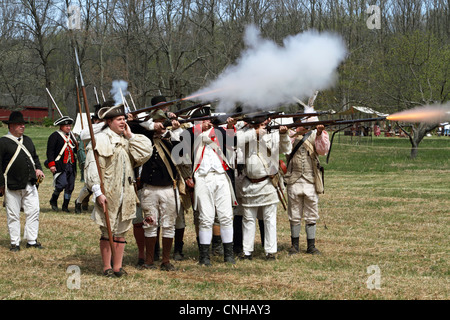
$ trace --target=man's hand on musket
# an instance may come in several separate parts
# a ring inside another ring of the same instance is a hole
[[[323,126],[325,125],[319,125],[315,128],[317,129],[317,134],[315,135],[320,136],[325,127]]]
[[[154,131],[160,132],[161,131],[165,129],[165,128],[162,122],[154,122]]]
[[[280,126],[279,130],[280,134],[284,134],[288,132],[288,127],[286,126]]]
[[[100,195],[96,198],[97,203],[102,207],[104,213],[105,212],[107,211],[107,200],[105,195],[102,194]]]
[[[127,121],[132,121],[136,119],[138,117],[130,113],[128,113],[127,116]]]
[[[36,174],[36,178],[39,180],[40,178],[43,179],[45,178],[45,176],[42,170],[38,169],[35,170]]]
[[[227,129],[234,129],[234,127],[237,123],[237,119],[230,117],[228,118],[227,119]]]
[[[181,125],[180,124],[177,120],[173,120],[171,121],[172,125],[172,130],[176,130],[176,129],[180,128]]]
[[[177,119],[177,117],[175,113],[171,112],[167,112],[167,117],[170,119]]]
[[[302,126],[300,126],[296,128],[296,133],[300,135],[303,135],[307,133],[308,131],[308,129]]]

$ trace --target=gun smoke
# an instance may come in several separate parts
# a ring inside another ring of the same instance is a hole
[[[123,80],[114,80],[112,83],[112,87],[110,91],[112,97],[115,102],[116,105],[124,102],[122,98],[122,94],[125,96],[129,93],[127,90],[128,84],[129,83]],[[122,89],[122,93],[121,92]]]
[[[322,90],[332,87],[337,79],[336,69],[346,56],[347,50],[342,38],[336,34],[312,30],[284,38],[282,47],[271,40],[262,38],[259,30],[255,26],[251,25],[246,28],[244,37],[245,49],[235,64],[229,66],[213,81],[205,88],[193,94],[201,95],[202,101],[215,100],[220,100],[216,112],[228,112],[234,109],[237,105],[241,105],[245,111],[262,110],[269,110],[285,104],[291,104],[295,102],[294,97],[302,99],[311,95],[317,90]]]

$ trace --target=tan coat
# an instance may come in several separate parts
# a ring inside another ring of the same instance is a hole
[[[136,205],[139,201],[134,188],[133,182],[135,177],[133,168],[140,166],[146,162],[150,157],[153,150],[151,140],[140,134],[134,134],[133,138],[129,140],[123,137],[118,135],[108,128],[95,135],[96,141],[96,148],[102,175],[104,189],[104,193],[107,199],[108,211],[113,233],[123,231],[113,229],[121,222],[135,218],[136,214]],[[87,154],[85,166],[85,179],[87,187],[91,190],[94,185],[99,185],[100,181],[91,143],[87,148]],[[93,220],[101,226],[106,227],[105,216],[101,207],[96,202],[92,216]]]

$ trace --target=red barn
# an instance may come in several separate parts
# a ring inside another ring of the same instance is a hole
[[[40,123],[42,122],[44,118],[48,116],[48,111],[47,107],[22,106],[22,110],[17,110],[21,112],[22,112],[23,115],[25,120],[31,122],[36,123]],[[1,121],[5,121],[9,119],[9,115],[11,114],[12,110],[3,108],[0,108],[0,119]]]

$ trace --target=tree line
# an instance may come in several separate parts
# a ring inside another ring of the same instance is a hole
[[[243,33],[246,25],[255,24],[261,31],[262,36],[281,44],[284,37],[312,29],[335,32],[342,36],[348,48],[348,57],[338,68],[339,79],[334,87],[320,93],[315,102],[317,110],[344,110],[352,105],[366,106],[389,113],[429,103],[443,103],[449,100],[450,48],[450,4],[448,0],[380,0],[374,1],[348,0],[96,0],[0,0],[1,27],[0,32],[0,93],[10,101],[6,107],[13,109],[27,104],[30,96],[46,97],[46,87],[51,91],[61,109],[72,117],[77,113],[76,83],[78,72],[74,55],[75,47],[79,55],[89,102],[95,104],[94,88],[108,96],[112,81],[119,79],[128,82],[128,90],[139,108],[149,105],[151,97],[161,93],[170,99],[180,99],[203,87],[237,59],[244,48]],[[367,21],[376,13],[367,11],[372,4],[379,8],[379,28],[370,27]],[[50,117],[59,116],[51,114],[51,102],[47,99]],[[289,111],[299,108],[294,102]]]

